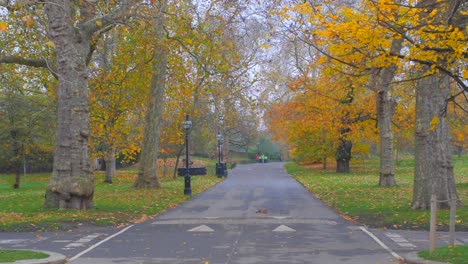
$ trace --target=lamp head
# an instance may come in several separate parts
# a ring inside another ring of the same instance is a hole
[[[185,129],[186,130],[187,130],[191,128],[192,124],[191,120],[189,120],[189,115],[186,115],[186,118],[184,122],[183,121],[183,125]]]

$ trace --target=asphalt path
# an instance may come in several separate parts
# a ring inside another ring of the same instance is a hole
[[[260,164],[240,165],[230,172],[228,177],[218,185],[154,219],[120,229],[99,227],[94,228],[86,227],[74,229],[69,232],[29,233],[0,233],[0,248],[22,248],[52,251],[68,256],[71,264],[98,263],[102,264],[113,263],[199,263],[206,264],[223,263],[227,264],[274,263],[397,263],[397,257],[412,251],[428,248],[427,232],[414,231],[370,230],[346,221],[332,209],[323,204],[292,178],[283,169],[283,163]],[[441,234],[439,241],[443,246],[445,239]],[[467,240],[458,241],[467,244]]]
[[[227,179],[210,190],[196,197],[151,221],[131,227],[126,231],[73,260],[73,264],[94,263],[243,263],[396,263],[396,259],[359,228],[344,220],[338,214],[315,198],[283,170],[283,163],[241,165],[231,171]]]

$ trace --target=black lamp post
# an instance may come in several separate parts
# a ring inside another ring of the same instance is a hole
[[[219,131],[216,137],[218,141],[218,157],[217,170],[217,174],[218,178],[219,178],[223,177],[224,171],[224,169],[221,163],[221,146],[223,142],[223,138]]]
[[[186,150],[185,167],[186,171],[184,179],[185,185],[184,190],[184,194],[187,195],[191,195],[192,193],[191,186],[191,182],[189,166],[189,160],[188,141],[188,133],[192,125],[192,123],[189,119],[189,115],[187,114],[185,120],[183,124],[185,131],[185,142]]]

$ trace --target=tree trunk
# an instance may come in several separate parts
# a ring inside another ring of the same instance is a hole
[[[395,105],[396,103],[387,90],[382,90],[377,93],[377,109],[378,121],[380,132],[380,162],[379,185],[383,187],[388,186],[392,186],[396,185],[394,174],[394,144],[393,139],[394,139],[391,125],[394,112]]]
[[[440,208],[449,208],[449,203],[452,198],[458,199],[453,172],[453,166],[450,151],[450,135],[448,123],[444,116],[447,96],[449,95],[449,77],[441,74],[437,74],[421,79],[416,90],[416,127],[415,136],[416,150],[415,157],[415,171],[412,209],[426,209],[430,208],[430,200],[432,194],[436,194]]]
[[[20,146],[20,139],[18,134],[21,133],[16,129],[11,129],[10,134],[12,139],[13,151],[14,156],[12,159],[12,163],[14,167],[15,175],[15,183],[13,184],[13,188],[15,189],[19,189],[20,187],[21,173],[21,165],[20,158],[21,154],[24,150],[22,146]]]
[[[115,176],[116,172],[116,150],[114,149],[112,149],[108,151],[105,156],[106,170],[104,183],[108,183],[111,184],[112,182],[112,178]]]
[[[139,170],[137,178],[133,186],[138,189],[145,188],[160,188],[160,183],[157,174],[157,165],[156,163],[159,149],[160,133],[162,122],[162,111],[166,86],[166,70],[168,62],[167,51],[163,44],[164,40],[165,34],[163,25],[165,21],[164,12],[166,5],[165,0],[161,7],[161,12],[154,18],[153,25],[153,29],[155,32],[157,43],[154,48],[153,69],[153,73],[150,90],[150,95],[147,104],[148,109],[145,116],[145,123],[143,145],[141,153]]]
[[[380,159],[379,186],[383,187],[396,185],[394,170],[394,140],[392,128],[392,123],[394,112],[395,112],[396,102],[391,94],[392,88],[392,82],[394,78],[397,68],[394,64],[380,70],[377,77],[375,90],[377,90],[376,97],[377,115],[379,128],[380,144]],[[401,51],[403,40],[392,40],[391,53],[397,54]]]
[[[344,139],[340,139],[340,144],[337,150],[336,157],[337,167],[336,172],[339,173],[349,173],[350,171],[349,162],[351,158],[351,156],[352,142],[348,140]]]
[[[45,3],[45,11],[48,17],[49,29],[48,33],[55,46],[55,53],[57,65],[57,73],[59,81],[58,98],[58,124],[56,135],[56,143],[54,160],[53,173],[46,191],[45,207],[54,208],[86,209],[93,208],[94,177],[88,155],[89,117],[89,103],[86,79],[88,75],[87,71],[86,60],[89,50],[90,37],[74,27],[71,20],[72,14],[69,1],[51,0]]]
[[[21,174],[19,170],[17,169],[15,169],[15,183],[13,184],[13,188],[15,189],[19,189],[20,187]]]
[[[181,156],[184,149],[185,149],[183,144],[177,153],[176,158],[176,159],[173,175],[173,179],[176,179],[178,176],[178,169],[179,165],[180,157]]]

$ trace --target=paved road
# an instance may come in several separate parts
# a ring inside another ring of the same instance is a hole
[[[184,263],[200,263],[204,264],[223,263],[227,264],[294,263],[396,263],[396,256],[421,248],[427,248],[427,234],[423,232],[407,232],[368,230],[345,221],[335,212],[317,200],[299,184],[283,171],[281,163],[243,165],[231,171],[227,179],[210,190],[194,198],[178,207],[152,220],[120,230],[112,230],[99,228],[77,232],[43,233],[39,235],[31,233],[16,234],[10,233],[0,233],[0,247],[13,248],[29,248],[53,251],[70,256],[72,264],[96,263]]]

